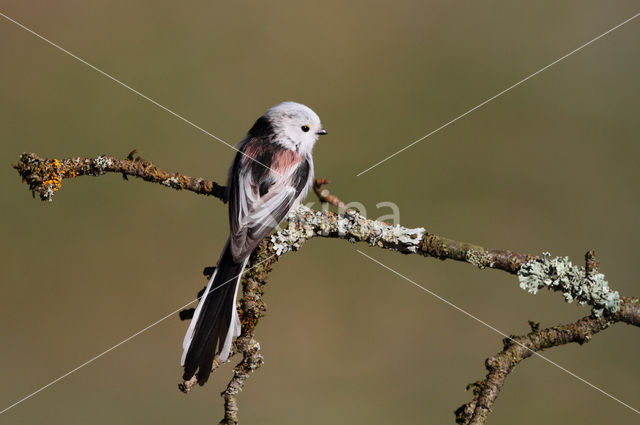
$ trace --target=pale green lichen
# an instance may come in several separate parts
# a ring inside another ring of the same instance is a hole
[[[322,236],[335,235],[354,243],[360,241],[398,251],[408,253],[415,253],[419,249],[426,230],[422,228],[411,229],[397,225],[393,226],[382,222],[368,219],[355,210],[349,209],[343,214],[333,214],[316,211],[304,206],[300,207],[291,211],[288,216],[288,225],[271,236],[274,252],[279,256],[292,250],[296,250],[308,239],[316,235]]]
[[[295,226],[298,221],[296,219],[298,212],[303,213],[311,210],[305,207],[300,206],[297,210],[295,208],[290,211],[287,217],[288,225],[286,228],[282,228],[271,236],[271,241],[273,244],[273,249],[276,255],[280,256],[290,251],[299,249],[304,242],[309,238],[313,236],[313,230],[306,227]]]
[[[573,265],[568,257],[559,257],[551,258],[551,253],[545,252],[542,259],[531,261],[522,266],[518,273],[521,288],[535,294],[541,288],[546,287],[552,290],[562,292],[566,302],[570,303],[575,299],[580,305],[588,304],[592,306],[592,314],[599,318],[604,312],[613,313],[617,311],[620,300],[618,292],[610,289],[608,283],[603,274],[597,273],[587,276],[585,268]]]

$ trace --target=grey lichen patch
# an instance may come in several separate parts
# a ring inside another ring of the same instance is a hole
[[[597,317],[601,316],[603,312],[614,313],[618,310],[620,299],[618,292],[611,290],[603,274],[597,273],[587,276],[585,268],[573,265],[568,257],[559,257],[551,258],[551,253],[545,252],[542,259],[531,261],[523,265],[518,272],[518,276],[521,288],[535,294],[541,288],[546,287],[555,291],[561,291],[566,301],[570,303],[576,299],[580,305],[588,304],[592,306],[592,314]]]
[[[281,229],[272,235],[270,239],[273,246],[273,250],[276,255],[280,256],[290,251],[299,249],[307,239],[314,236],[314,229],[317,227],[314,218],[315,214],[321,214],[301,205],[298,209],[292,209],[287,216],[287,227]]]
[[[103,171],[112,166],[113,164],[112,160],[110,158],[103,156],[99,156],[93,160],[94,166],[99,169]]]
[[[291,250],[296,250],[308,239],[315,236],[331,236],[346,239],[353,243],[361,241],[386,248],[406,253],[415,253],[421,245],[425,232],[424,228],[407,228],[398,225],[394,226],[368,219],[355,210],[351,209],[342,214],[316,211],[304,206],[301,206],[289,213],[288,220],[288,226],[271,236],[274,252],[279,256]]]
[[[55,191],[53,185],[45,185],[47,186],[43,186],[43,189],[40,194],[42,200],[45,201],[52,202]]]
[[[166,186],[175,188],[176,189],[181,189],[181,186],[179,180],[175,177],[171,177],[167,179],[162,181],[162,184]]]
[[[396,245],[398,251],[416,253],[421,244],[426,230],[423,228],[408,228],[398,225],[393,226],[383,225],[376,221],[367,220],[367,223],[376,228],[376,233],[381,230],[382,232],[380,239],[388,245]]]
[[[481,269],[483,269],[488,266],[489,267],[493,267],[492,258],[490,254],[485,251],[472,249],[468,249],[465,256],[467,262]]]

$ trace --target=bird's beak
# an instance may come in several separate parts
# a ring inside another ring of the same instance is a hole
[[[328,134],[326,130],[324,128],[322,129],[315,134],[319,135],[324,135]]]

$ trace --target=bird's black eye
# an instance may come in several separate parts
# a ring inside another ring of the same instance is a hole
[[[307,125],[303,125],[301,128],[303,132],[308,132],[310,129],[311,128]]]

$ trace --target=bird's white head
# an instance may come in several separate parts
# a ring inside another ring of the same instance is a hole
[[[313,146],[320,136],[328,133],[322,126],[320,119],[316,113],[308,107],[299,103],[288,101],[279,104],[269,109],[259,121],[263,120],[264,125],[268,125],[273,136],[272,141],[281,145],[289,149],[297,151],[304,155],[310,154]]]

